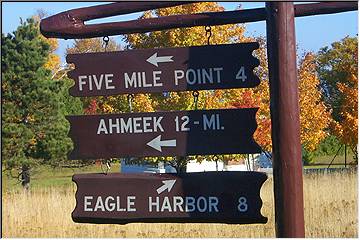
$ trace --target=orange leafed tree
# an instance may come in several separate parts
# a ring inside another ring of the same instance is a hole
[[[256,116],[257,125],[258,125],[257,129],[254,134],[254,138],[264,151],[271,151],[272,144],[271,139],[271,128],[270,105],[270,96],[268,76],[267,58],[266,49],[266,41],[262,38],[257,38],[252,41],[256,41],[260,44],[260,48],[255,51],[255,55],[260,61],[260,65],[254,69],[255,74],[260,78],[260,85],[255,88],[249,89],[232,89],[226,90],[229,104],[230,107],[242,108],[247,107],[258,107],[259,109]]]
[[[256,68],[255,72],[262,80],[260,85],[255,89],[235,89],[204,91],[200,91],[198,103],[198,109],[212,109],[242,107],[246,105],[250,107],[260,107],[257,116],[258,128],[254,136],[257,142],[261,145],[263,149],[271,150],[271,138],[269,102],[269,93],[267,79],[267,67],[265,41],[262,39],[255,39],[244,36],[245,28],[242,24],[233,25],[212,26],[212,35],[210,38],[210,44],[220,44],[246,42],[258,40],[261,46],[256,52],[256,56],[260,59],[260,66]],[[191,28],[174,29],[154,32],[147,34],[135,34],[127,35],[125,40],[128,44],[128,48],[150,48],[207,45],[207,39],[204,27],[195,27]],[[194,109],[194,99],[191,92],[182,92],[178,93],[170,93],[164,96],[163,94],[152,95],[154,102],[154,108],[160,110],[189,110]],[[196,13],[203,12],[224,11],[224,8],[213,2],[211,3],[205,2],[155,10],[147,12],[141,18],[159,17],[171,15]],[[251,103],[256,98],[255,104]]]
[[[40,33],[40,38],[46,42],[50,45],[50,52],[47,58],[47,60],[44,66],[46,69],[51,70],[54,75],[59,69],[60,67],[60,57],[54,52],[57,50],[58,46],[58,39],[54,38],[46,38],[42,35]],[[36,12],[38,13],[32,17],[34,19],[38,26],[39,27],[41,19],[47,16],[47,13],[40,9]]]
[[[358,81],[357,74],[354,70],[356,69],[347,68],[348,76],[348,83],[338,83],[337,86],[339,90],[344,96],[343,103],[340,108],[340,115],[342,119],[341,123],[334,121],[332,125],[333,131],[338,138],[344,143],[348,145],[355,151],[357,143],[358,123],[358,101],[357,103],[358,95],[358,86],[357,88]]]
[[[315,58],[312,53],[307,53],[300,62],[298,71],[300,107],[301,138],[301,142],[304,148],[310,152],[315,150],[318,145],[327,135],[326,129],[328,129],[331,119],[330,114],[321,98],[321,93],[319,90],[319,86],[320,82],[316,71]]]
[[[253,89],[235,89],[204,91],[200,91],[198,109],[259,107],[257,118],[258,128],[254,135],[257,142],[266,150],[271,150],[271,126],[269,106],[270,102],[267,65],[266,46],[264,39],[255,39],[244,36],[245,28],[243,24],[213,26],[210,44],[238,43],[257,40],[261,47],[255,53],[260,61],[260,66],[254,70],[261,80],[260,85]],[[321,100],[321,96],[318,87],[319,81],[316,75],[313,55],[309,54],[301,62],[299,69],[299,82],[301,117],[301,137],[302,143],[308,150],[313,150],[316,146],[326,135],[324,129],[328,128],[329,114]],[[143,34],[132,34],[124,36],[128,49],[174,47],[206,45],[207,39],[204,27],[194,27],[159,31]],[[192,92],[181,92],[177,93],[144,94],[136,94],[133,101],[134,111],[175,110],[187,110],[194,109],[194,100]],[[224,11],[223,7],[214,2],[202,2],[198,3],[145,12],[141,18],[161,17],[170,15],[217,11]],[[91,112],[97,110],[107,113],[128,111],[126,96],[101,98],[98,102],[89,104]],[[84,40],[78,40],[76,49],[69,49],[67,53],[89,51],[103,51],[99,43],[95,44]],[[91,50],[94,46],[99,46],[95,49]],[[79,46],[81,41],[84,47]]]
[[[143,34],[130,34],[125,36],[126,47],[130,49],[159,48],[172,47],[179,47],[203,45],[207,45],[208,39],[204,27],[192,27],[190,28],[180,28],[154,32]],[[194,109],[194,98],[191,92],[173,92],[164,94],[152,94],[148,97],[152,99],[152,104],[155,110],[189,110]],[[147,18],[160,17],[172,15],[187,14],[206,12],[224,11],[224,8],[215,2],[199,2],[199,3],[183,5],[174,7],[157,9],[152,11],[146,11],[140,18]],[[212,35],[210,39],[210,44],[216,44],[233,43],[249,41],[244,35],[245,29],[243,24],[230,25],[211,26]],[[200,91],[198,106],[199,109],[206,109],[223,107],[226,103],[219,100],[223,98],[224,91]]]
[[[261,98],[261,94],[255,93],[254,94],[254,90],[245,90],[247,91],[242,91],[240,95],[230,103],[230,106],[236,108],[259,108],[256,117],[257,124],[257,128],[254,134],[254,138],[258,144],[262,147],[262,149],[267,151],[271,151],[271,123],[270,116],[268,111],[269,109],[268,102]]]
[[[358,128],[358,45],[358,41],[357,37],[346,37],[339,41],[332,43],[330,47],[325,47],[320,50],[317,58],[318,64],[318,71],[322,82],[323,94],[325,101],[332,110],[332,115],[333,121],[331,125],[331,133],[335,135],[342,143],[348,145],[355,154],[354,156],[357,161]]]
[[[198,105],[198,109],[238,108],[247,107],[259,107],[257,118],[258,128],[254,135],[255,140],[259,143],[264,150],[271,151],[271,133],[270,106],[270,99],[267,64],[266,43],[263,38],[256,39],[244,36],[245,29],[244,25],[234,25],[212,26],[212,35],[210,39],[211,44],[237,43],[241,42],[256,41],[260,43],[260,49],[255,51],[255,55],[260,61],[260,66],[253,71],[258,75],[261,81],[260,85],[252,89],[233,89],[204,91],[200,91]],[[314,150],[319,143],[326,135],[325,130],[328,126],[330,120],[329,113],[326,109],[321,99],[321,95],[319,89],[319,81],[316,75],[314,57],[309,53],[301,62],[298,71],[300,98],[299,102],[301,110],[301,141],[304,147],[309,150]],[[146,34],[135,34],[127,35],[125,40],[128,44],[127,48],[146,48],[175,47],[201,45],[207,45],[206,33],[203,27],[192,27],[194,28],[171,29],[171,30],[153,32]],[[183,92],[179,93],[170,93],[166,95],[160,94],[150,96],[153,100],[153,105],[155,110],[180,110],[193,109],[193,98],[191,92]],[[206,3],[204,2],[146,12],[141,18],[159,17],[180,14],[187,14],[200,12],[223,11],[224,9],[216,3]]]
[[[304,148],[309,151],[314,151],[318,145],[327,135],[326,131],[329,127],[331,120],[330,114],[321,98],[321,93],[319,89],[319,79],[317,76],[314,54],[307,53],[300,62],[298,69],[299,93],[300,116],[301,132],[301,143]],[[253,89],[236,89],[228,90],[230,98],[230,106],[239,108],[252,107],[259,107],[257,115],[257,121],[258,127],[254,135],[255,139],[264,150],[271,151],[271,133],[270,102],[269,90],[266,55],[264,53],[266,50],[260,38],[262,48],[258,50],[257,55],[260,60],[260,66],[255,70],[262,81],[258,87]]]
[[[204,45],[208,45],[208,39],[204,27],[193,27],[191,28],[183,28],[173,29],[142,34],[131,34],[125,36],[125,41],[128,49],[158,48],[173,47],[180,47]],[[196,107],[194,101],[193,93],[189,91],[187,92],[176,92],[153,94],[148,94],[149,98],[152,99],[152,105],[155,110],[192,110]],[[198,3],[190,4],[168,8],[157,9],[153,11],[146,11],[141,18],[163,17],[164,16],[205,12],[224,11],[224,8],[215,2],[200,2]],[[211,26],[212,35],[210,39],[210,44],[219,44],[245,42],[251,40],[244,36],[245,29],[243,24],[231,24],[233,25]],[[197,109],[210,109],[223,108],[229,105],[226,95],[227,91],[223,90],[214,90],[212,91],[199,91],[200,93],[197,104]],[[189,158],[175,158],[177,168],[182,168],[186,167],[186,162]],[[217,159],[217,157],[207,156],[207,158]]]

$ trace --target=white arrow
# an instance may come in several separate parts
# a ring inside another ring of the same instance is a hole
[[[161,135],[158,136],[146,144],[149,146],[159,151],[160,152],[162,152],[162,148],[160,147],[176,147],[176,139],[172,140],[165,140],[161,141]]]
[[[146,61],[158,67],[158,63],[163,62],[173,62],[172,57],[174,56],[165,56],[159,57],[158,58],[157,53],[154,53],[153,55],[149,57]]]
[[[177,180],[166,180],[162,181],[163,185],[157,189],[157,193],[160,194],[167,189],[168,191],[169,192],[170,192],[176,181]]]

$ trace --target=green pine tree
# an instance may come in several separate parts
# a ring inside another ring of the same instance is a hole
[[[50,50],[49,45],[40,36],[39,30],[33,19],[29,19],[25,22],[21,22],[21,25],[13,33],[6,36],[2,34],[2,153],[2,162],[5,169],[9,170],[21,167],[27,177],[29,174],[29,169],[35,164],[48,164],[55,165],[67,159],[67,154],[72,146],[71,140],[68,136],[69,124],[63,115],[72,110],[67,109],[70,104],[64,103],[64,99],[69,99],[65,90],[68,87],[65,81],[57,81],[51,80],[51,72],[43,67],[45,63]]]

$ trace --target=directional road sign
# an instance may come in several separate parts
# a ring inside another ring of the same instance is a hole
[[[259,60],[252,55],[253,51],[260,47],[257,42],[245,43],[226,45],[202,46],[177,48],[155,49],[131,50],[111,52],[76,54],[69,54],[66,59],[68,63],[75,63],[75,70],[69,72],[67,75],[75,81],[75,85],[70,88],[70,94],[74,96],[105,96],[121,94],[165,92],[172,91],[201,90],[215,89],[248,88],[257,86],[260,82],[259,78],[253,72],[254,68],[259,65]]]
[[[71,126],[69,133],[74,143],[74,149],[69,156],[70,159],[89,159],[119,157],[171,156],[201,155],[214,154],[259,153],[260,149],[259,145],[253,140],[253,134],[257,127],[255,116],[258,108],[249,108],[247,109],[231,109],[188,111],[161,112],[141,113],[131,113],[104,115],[67,116]]]
[[[148,173],[136,174],[81,174],[73,176],[73,181],[77,184],[76,199],[76,206],[72,214],[72,218],[75,222],[98,223],[118,223],[123,224],[133,222],[195,222],[238,223],[267,223],[267,218],[261,215],[262,202],[260,196],[260,188],[267,178],[266,174],[258,172],[206,172],[204,173],[164,174],[152,174]]]

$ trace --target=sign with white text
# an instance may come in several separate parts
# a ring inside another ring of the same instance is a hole
[[[70,54],[66,57],[67,63],[75,63],[75,69],[69,72],[68,76],[74,80],[75,84],[70,89],[71,96],[105,96],[121,94],[146,93],[218,89],[245,88],[250,88],[259,85],[260,81],[253,71],[259,64],[259,60],[253,56],[253,51],[259,48],[259,44],[255,41],[250,43],[244,43],[223,45],[199,46],[177,48],[130,50],[111,52]]]
[[[260,147],[253,138],[253,134],[257,127],[255,116],[258,108],[249,108],[245,109],[230,109],[187,111],[132,113],[100,115],[72,116],[67,116],[71,126],[69,134],[74,143],[74,150],[69,154],[69,159],[90,159],[120,157],[178,156],[224,154],[234,154],[257,153],[261,151]]]
[[[152,174],[148,173],[136,174],[77,174],[72,177],[77,186],[76,197],[76,206],[72,214],[72,218],[75,222],[96,223],[117,223],[122,224],[134,222],[207,222],[243,224],[248,223],[267,223],[267,218],[261,215],[262,201],[260,197],[260,188],[267,178],[266,174],[258,172],[206,172],[202,173],[166,174]]]

